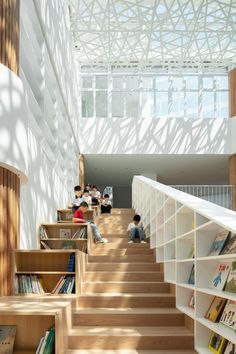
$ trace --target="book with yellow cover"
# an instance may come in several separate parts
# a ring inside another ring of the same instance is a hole
[[[213,352],[214,353],[218,354],[222,354],[225,347],[226,341],[227,340],[218,334],[214,332],[213,331],[208,345],[209,350]]]

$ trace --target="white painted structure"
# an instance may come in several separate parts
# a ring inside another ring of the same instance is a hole
[[[231,299],[236,300],[236,294],[227,292],[210,289],[209,285],[215,273],[218,263],[235,261],[235,254],[222,255],[209,257],[208,254],[217,233],[226,229],[236,234],[236,213],[211,203],[182,192],[144,177],[135,176],[133,181],[132,196],[133,207],[137,213],[141,215],[147,235],[150,239],[150,246],[154,249],[157,263],[164,263],[164,275],[165,281],[176,285],[176,307],[194,320],[195,342],[195,348],[199,354],[210,353],[208,346],[212,330],[228,340],[236,344],[236,338],[234,330],[220,324],[211,322],[204,317],[214,297],[218,296],[224,299]],[[189,284],[188,281],[193,265],[195,266],[195,285]],[[189,303],[193,293],[195,297],[195,309],[190,308]],[[195,258],[187,258],[193,246],[195,250]]]

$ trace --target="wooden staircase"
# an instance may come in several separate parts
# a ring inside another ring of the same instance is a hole
[[[99,228],[103,236],[108,239],[108,244],[96,244],[90,257],[86,272],[86,277],[82,287],[82,294],[77,301],[77,307],[74,311],[72,321],[73,327],[69,334],[68,343],[69,349],[66,354],[181,354],[191,354],[195,353],[193,349],[193,331],[186,325],[188,322],[183,314],[175,308],[175,297],[171,290],[170,284],[164,282],[163,272],[161,266],[155,263],[154,255],[148,244],[142,244],[138,243],[128,244],[128,236],[126,230],[128,224],[132,219],[133,209],[113,209],[111,215],[107,214],[101,216]]]

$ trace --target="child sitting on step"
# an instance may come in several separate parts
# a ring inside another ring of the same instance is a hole
[[[85,223],[90,224],[94,236],[97,243],[107,243],[107,239],[102,238],[98,229],[96,225],[92,222],[84,219],[84,214],[88,209],[89,207],[87,202],[83,201],[80,205],[73,213],[73,222],[78,223]]]
[[[140,215],[136,214],[133,218],[133,222],[129,223],[127,230],[128,233],[130,237],[130,239],[129,243],[134,243],[135,238],[136,234],[137,234],[141,243],[146,243],[144,240],[143,230],[141,222],[141,218]]]
[[[111,212],[112,204],[111,206],[111,201],[109,199],[109,194],[105,194],[103,199],[101,203],[101,213],[109,213]]]

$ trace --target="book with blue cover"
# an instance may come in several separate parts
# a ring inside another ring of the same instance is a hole
[[[224,230],[224,231],[217,233],[217,234],[214,241],[208,254],[208,256],[212,256],[219,255],[229,240],[230,238],[230,234],[231,234],[228,230]]]

